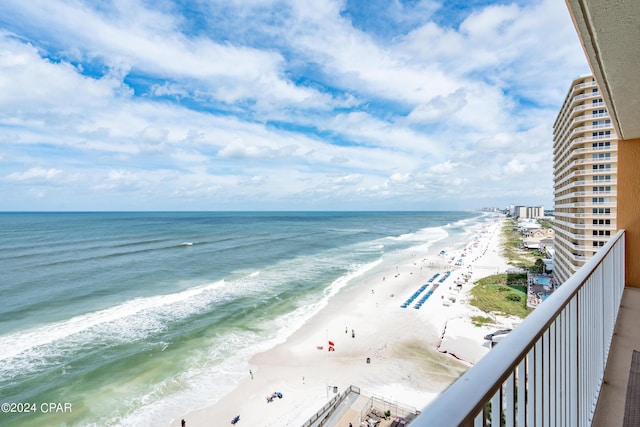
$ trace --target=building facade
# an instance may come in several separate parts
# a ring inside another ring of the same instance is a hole
[[[508,214],[515,218],[524,219],[533,219],[540,218],[544,217],[544,206],[527,206],[511,205],[505,210]]]
[[[574,80],[553,126],[555,238],[555,266],[554,275],[557,283],[562,283],[572,275],[604,245],[616,231],[617,157],[617,137],[599,88],[593,76],[586,76]]]

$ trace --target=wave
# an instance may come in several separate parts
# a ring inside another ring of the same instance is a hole
[[[445,230],[446,226],[440,227],[429,227],[418,230],[414,232],[404,234],[397,236],[390,236],[386,238],[394,241],[417,242],[416,241],[425,243],[430,242],[434,242],[442,239],[447,237],[449,233]]]
[[[53,354],[44,352],[49,359],[56,354],[55,344],[59,342],[58,353],[63,353],[73,347],[94,339],[107,340],[111,339],[122,342],[128,342],[143,338],[152,332],[160,330],[170,321],[186,317],[204,309],[212,303],[224,297],[223,293],[211,291],[220,289],[225,284],[224,280],[172,294],[136,298],[113,307],[73,317],[67,320],[48,324],[22,331],[0,336],[0,371],[11,359],[18,359],[25,353],[27,359],[38,358],[43,355],[37,350],[45,347],[48,352],[53,350]]]
[[[19,245],[9,248],[0,248],[0,253],[5,251],[9,253],[3,259],[11,260],[45,256],[51,257],[73,253],[74,257],[79,251],[83,253],[89,253],[102,250],[112,253],[133,253],[136,251],[120,251],[121,249],[160,244],[166,242],[170,242],[170,239],[162,238],[151,238],[124,242],[119,238],[106,238],[102,237],[82,240],[73,240],[66,242],[62,245],[58,242],[30,243],[27,246]]]

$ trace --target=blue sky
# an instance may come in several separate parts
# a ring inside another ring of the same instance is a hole
[[[3,0],[0,4],[0,210],[453,210],[516,204],[552,206],[552,126],[572,79],[590,72],[566,6],[559,0],[525,1],[373,1],[159,0]]]

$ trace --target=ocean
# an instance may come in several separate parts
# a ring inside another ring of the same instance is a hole
[[[232,389],[239,379],[248,376],[250,357],[281,342],[328,303],[329,298],[345,287],[357,285],[358,279],[408,258],[411,252],[455,240],[488,217],[475,212],[171,212],[135,213],[0,213],[0,290],[2,294],[0,313],[0,425],[41,426],[163,426],[187,412],[208,405]]]

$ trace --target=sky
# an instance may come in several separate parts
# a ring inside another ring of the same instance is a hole
[[[3,0],[0,4],[0,211],[301,210],[469,210],[487,206],[530,205],[553,207],[552,126],[573,79],[591,73],[565,3],[559,0],[501,1],[477,0],[282,0]]]

